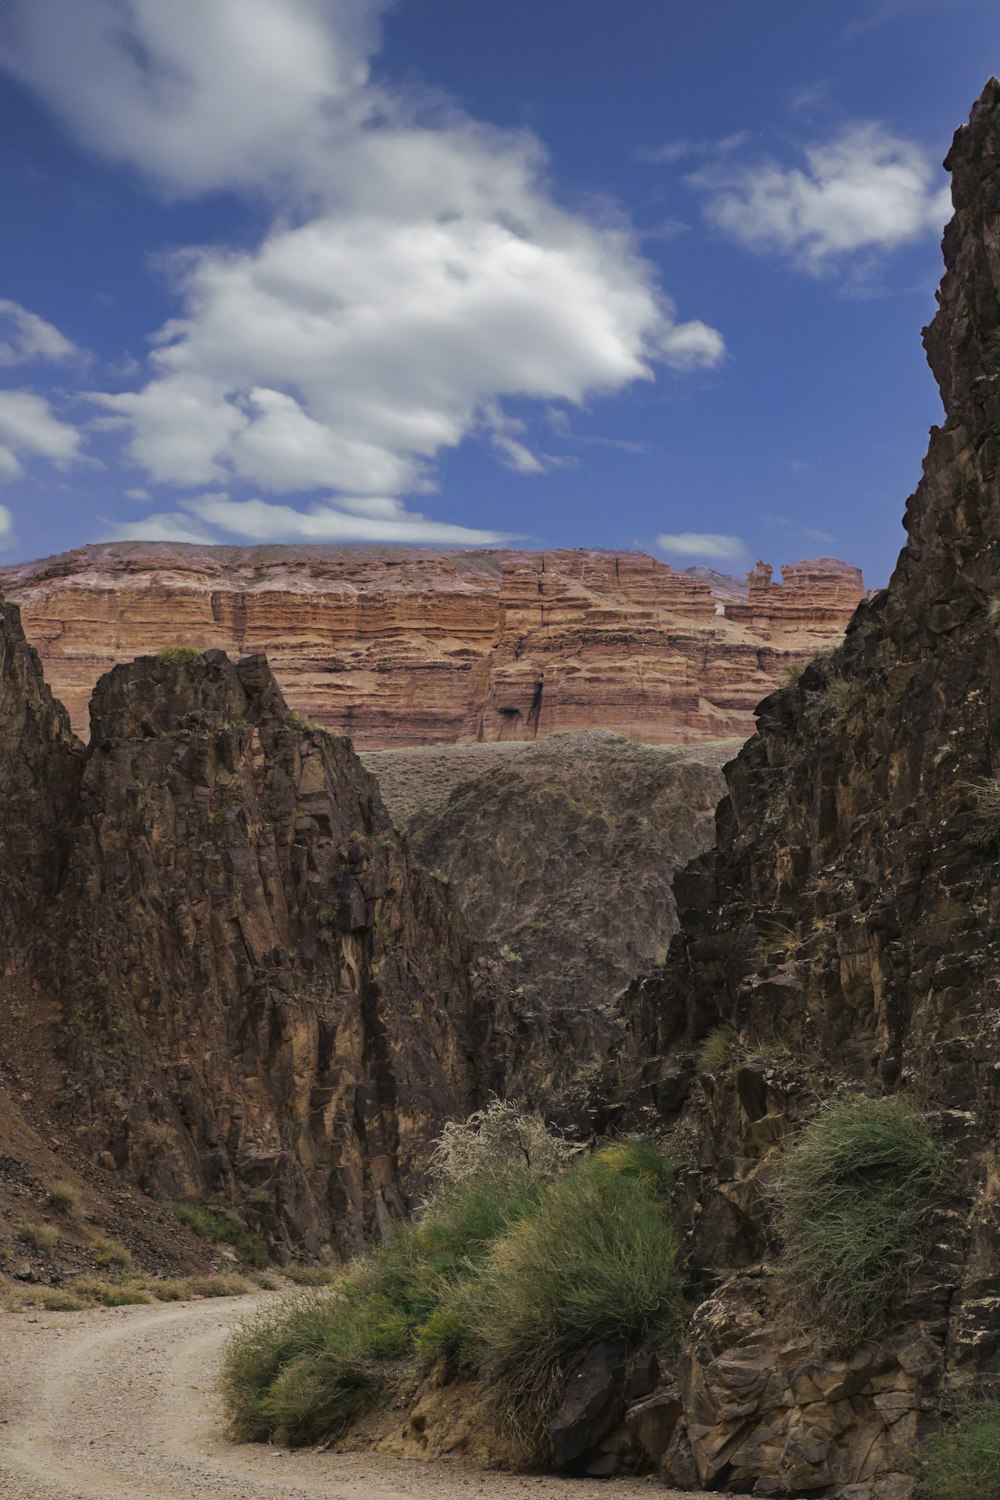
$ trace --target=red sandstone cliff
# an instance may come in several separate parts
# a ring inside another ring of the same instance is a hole
[[[759,563],[746,587],[675,570],[644,554],[589,551],[530,552],[301,547],[216,548],[164,543],[112,543],[0,570],[0,591],[21,609],[26,634],[40,653],[48,679],[79,733],[87,734],[86,706],[98,676],[120,662],[179,643],[234,653],[265,651],[290,704],[321,724],[349,734],[362,749],[474,740],[521,739],[582,728],[606,728],[652,743],[745,736],[753,731],[752,709],[774,686],[785,664],[804,661],[838,642],[864,590],[860,570],[827,558],[785,566],[782,586],[771,583],[771,568]]]

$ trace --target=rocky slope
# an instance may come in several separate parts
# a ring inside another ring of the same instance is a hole
[[[908,1459],[954,1387],[1000,1373],[1000,1159],[997,1152],[997,1079],[1000,1074],[1000,932],[996,827],[983,819],[983,788],[1000,788],[1000,633],[1000,169],[1000,84],[993,80],[949,154],[956,213],[944,238],[946,272],[925,344],[945,405],[946,422],[933,431],[921,482],[906,510],[908,540],[888,589],[858,610],[842,650],[760,705],[760,732],[727,770],[729,793],[717,819],[718,848],[689,867],[676,886],[683,924],[666,966],[632,990],[633,1061],[645,1067],[646,1099],[675,1120],[688,1148],[691,1270],[711,1294],[696,1314],[678,1373],[682,1415],[668,1456],[667,1471],[709,1487],[759,1494],[903,1497],[912,1492]],[[835,1355],[782,1312],[789,1295],[776,1273],[769,1190],[790,1133],[822,1097],[845,1085],[914,1099],[955,1151],[954,1194],[936,1213],[933,1250],[895,1303],[883,1336]],[[696,1044],[721,1020],[733,1031],[727,1059],[695,1077]]]
[[[671,887],[675,871],[711,843],[714,812],[724,788],[720,766],[738,750],[740,741],[680,748],[644,746],[604,731],[552,736],[540,742],[368,752],[362,758],[378,780],[390,812],[424,866],[449,883],[474,936],[502,948],[516,976],[523,1014],[532,1018],[530,1044],[518,1069],[516,1087],[566,1105],[582,1095],[582,1084],[606,1055],[619,1025],[618,992],[665,953],[678,924]]]
[[[23,636],[16,607],[0,605],[0,968],[5,1004],[0,1036],[3,1066],[38,1116],[98,1164],[162,1198],[214,1196],[240,1207],[251,1225],[284,1252],[306,1255],[349,1250],[405,1212],[418,1189],[426,1142],[448,1116],[462,1115],[502,1081],[510,1016],[499,966],[477,956],[448,892],[409,859],[370,779],[344,740],[304,726],[288,711],[263,657],[234,662],[218,651],[117,667],[96,686],[89,748],[75,742]]]
[[[321,724],[350,735],[361,748],[526,738],[578,729],[606,728],[646,742],[693,742],[752,733],[752,710],[789,662],[800,663],[838,642],[863,590],[860,571],[830,558],[787,566],[780,586],[761,563],[744,583],[672,569],[643,554],[598,552],[452,552],[404,549],[297,547],[217,548],[163,543],[112,543],[0,570],[0,592],[21,607],[25,629],[79,735],[87,735],[87,704],[96,679],[117,663],[179,643],[226,650],[234,656],[265,650],[290,705]]]

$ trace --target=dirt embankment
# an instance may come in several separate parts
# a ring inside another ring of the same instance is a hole
[[[596,1482],[485,1472],[458,1462],[425,1464],[376,1454],[297,1452],[263,1446],[234,1446],[225,1440],[213,1384],[218,1351],[228,1331],[247,1309],[246,1300],[38,1316],[0,1316],[0,1492],[6,1500],[272,1500],[476,1500],[635,1500],[651,1491],[646,1481]],[[682,1500],[675,1493],[656,1486],[658,1500]]]

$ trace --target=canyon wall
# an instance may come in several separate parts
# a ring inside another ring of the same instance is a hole
[[[53,1134],[154,1195],[170,1199],[211,1197],[236,1207],[281,1255],[345,1254],[386,1231],[416,1200],[429,1141],[447,1118],[464,1115],[504,1082],[513,1024],[504,966],[475,950],[448,890],[411,862],[370,778],[344,739],[304,725],[288,710],[262,656],[234,662],[218,650],[174,660],[144,658],[104,675],[94,691],[91,744],[84,750],[49,693],[13,606],[0,605],[0,959],[2,1072]]]
[[[680,1419],[667,1470],[684,1483],[756,1494],[902,1498],[912,1493],[911,1454],[958,1388],[1000,1377],[1000,1161],[997,1132],[1000,1067],[1000,913],[997,824],[984,815],[984,798],[1000,792],[1000,84],[993,80],[949,154],[956,214],[944,237],[946,273],[925,345],[945,406],[946,422],[933,432],[919,487],[906,508],[908,540],[888,588],[858,610],[839,651],[760,704],[759,731],[727,769],[728,795],[717,813],[717,849],[689,866],[675,885],[683,925],[664,967],[633,987],[626,1000],[633,1032],[623,1077],[645,1070],[638,1097],[678,1125],[686,1150],[690,1273],[708,1295],[695,1315],[678,1371]],[[782,1280],[771,1193],[785,1143],[821,1100],[843,1090],[902,1094],[920,1106],[955,1154],[951,1192],[935,1209],[927,1257],[895,1299],[881,1335],[851,1349],[824,1347]],[[721,1023],[730,1029],[710,1068],[698,1062],[698,1042]]]
[[[838,643],[864,589],[860,571],[830,558],[788,565],[778,586],[760,563],[745,585],[675,570],[643,554],[590,551],[530,552],[451,552],[416,549],[295,547],[228,548],[166,543],[110,543],[0,570],[0,592],[21,608],[25,630],[78,734],[88,734],[87,705],[97,678],[117,663],[176,644],[267,655],[290,706],[314,721],[350,736],[359,748],[534,738],[556,732],[602,727],[651,744],[745,737],[753,730],[752,710],[789,664],[800,664]]]

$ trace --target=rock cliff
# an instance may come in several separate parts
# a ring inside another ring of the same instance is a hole
[[[176,644],[221,649],[235,656],[265,650],[291,707],[367,748],[483,740],[529,739],[555,732],[601,727],[650,743],[710,740],[752,733],[752,709],[790,663],[800,663],[837,643],[864,590],[860,571],[830,558],[788,565],[779,586],[760,563],[747,584],[673,569],[639,552],[452,552],[400,549],[298,547],[218,548],[162,543],[112,543],[0,570],[0,590],[22,610],[25,629],[79,735],[87,734],[87,704],[96,679],[117,663]]]
[[[714,811],[724,788],[720,766],[737,752],[740,741],[685,747],[650,747],[600,730],[530,742],[366,752],[362,760],[376,776],[391,814],[424,866],[448,882],[475,938],[496,944],[507,957],[531,1031],[514,1087],[569,1110],[608,1051],[619,1025],[618,992],[665,953],[677,926],[671,883],[677,870],[711,843]]]
[[[91,745],[84,751],[43,683],[38,659],[24,641],[16,607],[0,611],[0,837],[4,844],[0,893],[0,960],[4,997],[3,1062],[38,1112],[93,1159],[160,1197],[211,1195],[233,1205],[280,1251],[308,1256],[354,1249],[406,1211],[419,1187],[425,1147],[444,1119],[463,1114],[503,1081],[509,1013],[499,965],[476,954],[448,891],[411,862],[369,777],[345,740],[303,725],[287,708],[263,657],[232,661],[220,651],[141,659],[102,677],[93,696]]]
[[[646,1068],[646,1100],[675,1121],[687,1145],[691,1266],[709,1296],[697,1312],[679,1369],[683,1416],[667,1461],[675,1476],[711,1488],[776,1495],[905,1496],[912,1491],[908,1457],[955,1387],[1000,1373],[1000,1161],[997,1150],[1000,977],[997,823],[987,817],[989,797],[1000,799],[1000,86],[993,80],[949,153],[956,215],[944,235],[945,276],[925,343],[947,416],[933,431],[920,485],[906,507],[907,541],[888,589],[858,609],[842,649],[760,704],[758,734],[727,769],[728,797],[717,812],[717,849],[691,865],[675,885],[683,925],[665,967],[632,989],[633,1060]],[[777,1276],[769,1190],[790,1134],[824,1096],[844,1087],[902,1094],[916,1102],[955,1151],[954,1195],[936,1211],[933,1249],[893,1306],[883,1336],[837,1354],[826,1351],[780,1313],[788,1293]],[[697,1072],[697,1043],[720,1021],[731,1029],[721,1057]]]

